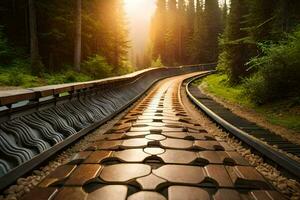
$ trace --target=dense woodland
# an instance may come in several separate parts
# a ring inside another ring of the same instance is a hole
[[[70,79],[66,81],[76,81],[99,78],[125,73],[130,70],[126,64],[129,45],[126,17],[123,8],[123,4],[122,0],[93,0],[85,1],[78,0],[74,1],[64,0],[0,0],[0,63],[2,74],[1,78],[9,84],[22,84],[17,79],[23,79],[19,74],[25,73],[37,75],[34,77],[27,76],[33,82],[38,82],[35,77],[49,77],[52,81],[43,84],[48,84],[65,81],[59,79]],[[16,69],[6,77],[4,71],[12,69]],[[48,76],[51,74],[56,74],[56,76]],[[59,74],[67,74],[63,77]]]
[[[152,52],[152,59],[169,66],[181,64],[188,64],[218,62],[218,71],[228,75],[228,85],[242,85],[247,96],[255,103],[260,104],[280,99],[289,98],[297,98],[300,102],[300,26],[300,1],[296,0],[231,0],[222,5],[218,5],[218,0],[189,0],[187,3],[183,0],[157,0],[157,9],[152,21],[152,26],[150,52]]]
[[[148,48],[143,59],[139,59],[137,68],[184,65],[190,64],[218,62],[218,71],[227,75],[229,85],[242,85],[246,95],[256,103],[261,104],[278,99],[291,98],[299,98],[300,94],[299,82],[300,78],[300,0],[230,0],[221,5],[218,0],[156,0],[157,7],[151,23],[151,28]],[[74,1],[64,0],[1,0],[0,5],[0,85],[15,85],[32,86],[36,85],[89,80],[127,73],[133,70],[127,59],[130,42],[128,38],[128,24],[124,9],[124,0],[78,0]]]

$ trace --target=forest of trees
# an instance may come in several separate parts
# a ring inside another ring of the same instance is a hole
[[[231,0],[230,9],[226,18],[225,30],[220,39],[220,50],[218,70],[228,75],[229,83],[233,85],[239,84],[243,86],[245,90],[245,95],[249,97],[254,103],[261,104],[282,99],[295,98],[300,98],[300,26],[300,2],[296,0]]]
[[[137,69],[153,66],[170,66],[218,62],[218,71],[227,75],[231,85],[243,85],[246,94],[257,103],[264,103],[275,99],[293,96],[299,98],[300,62],[300,0],[228,0],[221,4],[218,0],[156,0],[157,7],[151,22],[149,44],[144,57],[138,63]],[[40,85],[89,80],[127,73],[133,69],[128,62],[128,51],[130,47],[130,42],[128,36],[128,23],[124,9],[124,0],[118,0],[10,0],[0,0],[0,85],[15,85],[30,86]],[[40,83],[43,76],[47,82]]]
[[[3,70],[11,68],[18,68],[19,73],[24,68],[31,73],[40,77],[50,73],[57,73],[70,71],[72,76],[80,76],[80,74],[75,74],[75,71],[83,73],[92,78],[100,78],[125,73],[127,69],[126,63],[129,46],[127,24],[122,0],[78,0],[74,1],[64,0],[0,0],[0,65]]]
[[[225,11],[219,5],[218,0],[191,0],[187,1],[183,0],[157,0],[157,8],[152,20],[151,29],[151,38],[149,50],[151,53],[151,59],[155,60],[159,59],[164,65],[171,66],[183,64],[188,64],[203,63],[216,62],[218,57],[218,36],[222,33],[224,25],[224,20],[222,12],[226,12],[226,6],[224,7]]]
[[[300,1],[296,0],[229,0],[220,5],[218,0],[191,0],[187,1],[183,0],[158,0],[155,14],[152,20],[151,31],[151,40],[149,49],[151,59],[155,61],[155,65],[161,63],[167,66],[202,63],[218,62],[218,71],[228,75],[228,81],[230,85],[242,85],[245,90],[245,94],[256,103],[263,103],[285,98],[300,96],[300,15]]]

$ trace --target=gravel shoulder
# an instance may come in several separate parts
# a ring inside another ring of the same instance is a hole
[[[254,154],[250,149],[243,146],[242,142],[236,139],[236,138],[225,132],[220,128],[213,122],[203,113],[198,110],[190,101],[187,96],[183,87],[182,86],[181,92],[181,96],[182,102],[186,110],[189,114],[195,120],[204,127],[205,127],[207,131],[215,136],[218,140],[222,140],[228,143],[232,147],[237,150],[237,152],[243,156],[253,166],[274,186],[274,188],[283,194],[288,198],[286,199],[296,200],[300,199],[300,183],[293,179],[287,177],[281,173],[281,172],[271,165],[265,162],[263,158],[259,156]]]
[[[243,107],[243,106],[230,102],[223,98],[214,95],[214,94],[210,93],[206,90],[205,85],[204,86],[203,84],[198,87],[201,91],[204,94],[208,96],[225,107],[227,108],[235,114],[240,116],[250,121],[255,123],[260,126],[273,132],[276,134],[280,135],[288,140],[292,141],[295,143],[300,144],[300,135],[297,131],[290,130],[284,127],[272,124],[269,122],[260,114],[251,109]]]

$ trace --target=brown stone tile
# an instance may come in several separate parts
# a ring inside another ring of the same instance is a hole
[[[165,163],[174,164],[187,164],[191,163],[195,160],[197,159],[197,155],[195,152],[180,150],[173,150],[167,149],[166,152],[160,155],[157,156],[161,158]]]
[[[147,146],[149,144],[147,143],[151,141],[143,138],[135,138],[133,139],[128,139],[124,140],[121,146],[125,148],[142,148]]]
[[[249,196],[254,200],[285,200],[286,198],[282,196],[279,192],[275,191],[259,190],[255,191],[253,191],[249,192]]]
[[[169,200],[209,200],[211,199],[209,194],[207,191],[200,188],[195,187],[179,186],[172,186],[168,188],[168,194]]]
[[[22,200],[32,200],[36,199],[41,200],[48,200],[52,199],[55,194],[56,194],[58,190],[55,188],[42,188],[34,187],[29,193],[25,194],[22,198]]]
[[[214,200],[246,200],[242,198],[238,191],[230,189],[219,189],[213,197]]]
[[[90,155],[83,163],[88,164],[98,164],[100,163],[105,159],[111,156],[112,152],[110,151],[94,151],[96,152],[92,152]]]
[[[207,177],[216,181],[217,185],[217,186],[222,187],[234,187],[234,186],[227,171],[223,165],[207,165],[206,167],[205,165],[206,174],[207,172]]]
[[[163,179],[159,177],[158,177],[151,173],[150,175],[143,177],[137,179],[137,181],[141,186],[143,190],[155,190],[157,187],[159,185],[167,181]]]
[[[230,146],[227,142],[219,142],[222,147],[223,147],[225,151],[235,151],[235,149]]]
[[[199,167],[192,166],[178,165],[165,165],[157,169],[153,170],[153,174],[169,181],[169,182],[176,183],[195,184],[201,183],[205,178],[205,172],[203,168]]]
[[[113,153],[112,157],[115,157],[122,161],[129,162],[143,162],[146,158],[150,156],[150,155],[144,152],[143,149],[127,149],[129,150],[118,151]]]
[[[182,149],[187,149],[192,148],[193,144],[193,142],[191,141],[189,141],[181,139],[177,139],[167,138],[166,140],[160,141],[161,146],[165,147],[165,148]]]
[[[128,132],[124,134],[128,137],[134,137],[145,136],[150,134],[150,131],[145,131],[147,132]]]
[[[221,164],[223,163],[223,159],[219,156],[219,152],[215,151],[200,151],[202,152],[198,152],[199,157],[204,159],[208,161],[211,164]]]
[[[235,166],[236,165],[250,165],[248,161],[242,156],[238,153],[234,151],[229,151],[225,153],[228,155],[225,159],[224,157],[224,163],[226,163],[233,162]]]
[[[57,194],[54,198],[54,200],[68,200],[66,199],[75,200],[85,200],[87,196],[87,192],[86,194],[81,187],[63,187]]]
[[[88,194],[87,199],[85,200],[126,200],[127,194],[127,186],[121,185],[108,185],[103,187],[102,187]]]
[[[165,149],[154,147],[146,147],[145,149],[144,147],[144,152],[150,155],[159,155],[164,153],[165,151]]]
[[[167,200],[164,196],[156,192],[144,191],[140,191],[142,192],[138,192],[128,197],[128,200]]]
[[[39,185],[39,187],[48,187],[52,185],[56,185],[61,184],[66,180],[75,169],[76,167],[76,165],[61,165],[63,166],[59,166],[55,171],[51,173],[44,179],[43,179]]]
[[[247,188],[258,188],[262,189],[263,188],[269,188],[268,184],[261,174],[253,167],[245,166],[237,166],[233,167],[226,167],[229,174],[233,182],[236,187]]]
[[[188,133],[189,136],[194,138],[194,140],[215,140],[213,136],[207,133]]]
[[[162,131],[171,132],[178,132],[183,131],[183,128],[174,128],[162,127],[149,126],[145,127],[134,127],[130,129],[130,131],[135,132],[142,132],[146,131],[146,132],[151,130],[154,129],[161,129]]]
[[[186,132],[162,132],[162,134],[170,138],[184,139],[188,136]]]
[[[219,142],[215,141],[206,141],[196,140],[193,145],[193,147],[201,150],[224,150],[224,149],[220,144]]]
[[[99,172],[101,169],[101,165],[97,164],[81,164],[81,165],[77,167],[75,171],[74,171],[66,182],[65,185],[70,186],[81,186],[83,185],[90,180],[96,177]]]
[[[115,182],[124,183],[130,180],[141,177],[149,175],[151,172],[151,168],[149,165],[141,164],[114,164],[116,165],[105,166],[102,171],[100,175],[101,179],[107,182]]]
[[[92,152],[90,151],[82,151],[77,153],[67,162],[70,164],[79,164],[83,162]]]
[[[145,138],[149,140],[157,141],[161,141],[166,139],[166,137],[162,135],[158,134],[149,134],[151,135],[146,135]]]

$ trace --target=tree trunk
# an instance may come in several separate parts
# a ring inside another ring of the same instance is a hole
[[[74,64],[75,70],[79,72],[80,71],[81,55],[81,0],[77,0],[76,3],[76,21],[75,40],[74,58]]]
[[[31,65],[33,73],[37,74],[41,72],[41,68],[42,66],[39,53],[38,41],[37,32],[37,24],[36,13],[35,4],[34,0],[28,0],[29,16],[29,22],[30,40],[30,47],[31,61]]]

